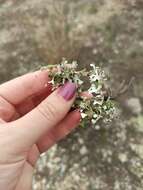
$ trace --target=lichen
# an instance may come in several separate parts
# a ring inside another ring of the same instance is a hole
[[[102,119],[106,123],[112,120],[113,116],[114,118],[115,108],[114,102],[110,99],[110,96],[107,89],[106,88],[106,83],[108,79],[104,72],[100,67],[96,67],[95,64],[91,64],[91,69],[89,70],[85,69],[79,70],[77,70],[78,65],[76,61],[70,62],[69,62],[65,59],[63,59],[61,63],[56,65],[49,65],[41,69],[48,69],[49,72],[50,82],[48,82],[52,84],[52,89],[54,90],[68,81],[73,82],[76,84],[77,88],[77,96],[74,104],[72,108],[73,109],[79,109],[81,113],[82,120],[81,121],[81,126],[88,126],[90,125],[95,126],[98,121]],[[85,82],[88,82],[90,84],[88,88],[86,87]]]

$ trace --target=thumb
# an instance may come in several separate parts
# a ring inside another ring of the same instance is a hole
[[[50,129],[60,122],[66,115],[70,109],[74,101],[76,92],[76,86],[74,83],[68,82],[66,84],[55,91],[50,95],[40,104],[34,109],[26,115],[18,120],[13,122],[12,125],[14,125],[17,133],[17,135],[19,131],[19,143],[24,143],[25,146],[30,146],[37,142],[38,139],[42,136]]]

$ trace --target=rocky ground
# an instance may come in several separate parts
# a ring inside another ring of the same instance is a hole
[[[2,82],[16,76],[36,69],[43,65],[50,63],[56,63],[63,57],[70,59],[78,59],[80,67],[87,67],[91,63],[102,66],[111,77],[111,83],[114,95],[116,95],[120,85],[124,80],[127,85],[132,78],[135,80],[126,93],[116,98],[117,106],[120,110],[120,116],[111,123],[105,126],[101,124],[96,125],[95,129],[91,128],[78,128],[69,136],[42,156],[37,165],[33,186],[34,190],[98,190],[143,190],[143,184],[143,112],[142,108],[143,102],[143,13],[143,0],[92,0],[88,1],[84,0],[30,0],[6,0],[8,1],[0,0],[0,81]]]

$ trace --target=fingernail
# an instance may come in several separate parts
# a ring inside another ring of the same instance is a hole
[[[75,84],[71,82],[66,82],[68,83],[64,83],[66,84],[60,88],[58,92],[66,101],[71,100],[75,94],[76,90],[76,85]]]

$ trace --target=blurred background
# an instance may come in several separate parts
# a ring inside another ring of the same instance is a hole
[[[105,69],[111,79],[111,87],[115,96],[121,84],[128,85],[133,78],[135,79],[129,89],[122,96],[117,95],[116,101],[121,115],[111,123],[106,126],[102,124],[96,126],[95,129],[89,128],[78,128],[64,140],[50,149],[46,154],[42,155],[37,165],[33,182],[33,189],[36,190],[143,190],[143,112],[142,108],[143,102],[143,6],[143,0],[0,0],[0,81],[1,83],[19,75],[35,70],[45,65],[58,63],[64,57],[70,60],[78,60],[79,66],[83,68],[88,66],[92,63]]]

